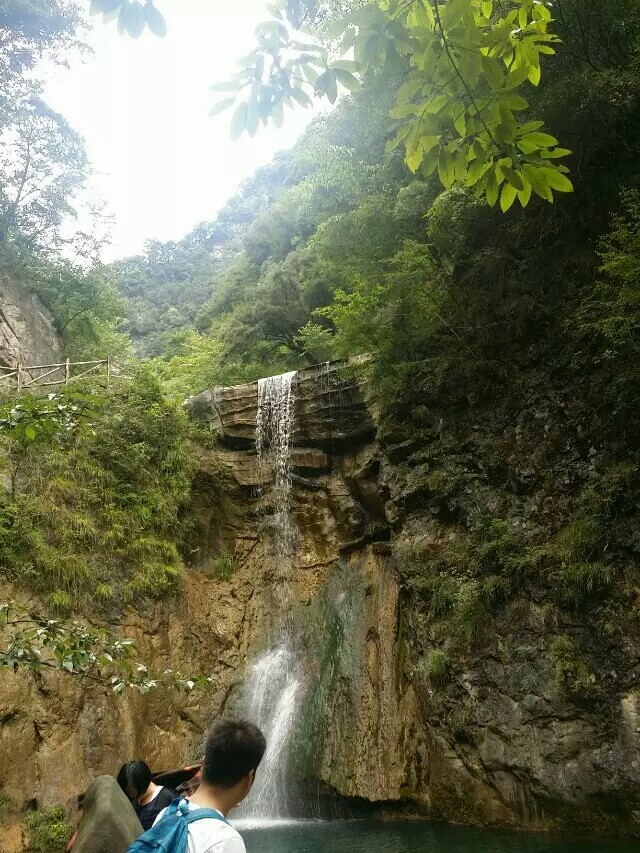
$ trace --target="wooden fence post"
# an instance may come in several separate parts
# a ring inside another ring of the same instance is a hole
[[[67,359],[65,365],[65,385],[66,387],[69,383],[70,371],[70,362],[68,358]]]
[[[107,360],[107,385],[108,389],[110,387],[111,369],[111,362],[110,355],[108,355]]]
[[[17,390],[20,392],[22,388],[22,366],[20,362],[18,362],[17,369]]]

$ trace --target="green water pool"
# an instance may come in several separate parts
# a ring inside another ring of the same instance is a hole
[[[565,853],[640,853],[640,842],[605,840],[588,841],[580,839],[558,838],[476,830],[422,822],[382,822],[363,820],[348,821],[306,821],[276,822],[260,824],[239,821],[237,825],[245,841],[247,853],[473,853]]]

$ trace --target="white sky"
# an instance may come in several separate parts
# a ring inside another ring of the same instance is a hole
[[[262,0],[156,0],[168,22],[169,34],[160,40],[146,31],[137,41],[117,33],[115,23],[103,26],[97,17],[89,39],[96,55],[73,64],[72,68],[49,71],[45,98],[86,140],[89,156],[99,175],[100,192],[115,220],[112,245],[105,253],[105,261],[140,252],[146,238],[179,239],[201,221],[212,219],[245,177],[272,159],[275,151],[292,146],[312,116],[311,110],[288,111],[282,128],[261,127],[253,140],[246,135],[233,142],[229,136],[230,111],[212,118],[207,113],[219,95],[208,91],[211,84],[227,78],[236,70],[236,60],[254,47],[254,27],[268,16]],[[214,11],[224,7],[224,14]]]

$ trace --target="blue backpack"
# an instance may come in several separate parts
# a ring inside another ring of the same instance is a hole
[[[127,853],[187,853],[188,829],[189,824],[202,819],[216,819],[226,823],[225,819],[215,810],[206,808],[198,808],[194,810],[189,810],[188,801],[182,797],[175,800],[169,805],[160,821],[154,825],[129,846]]]

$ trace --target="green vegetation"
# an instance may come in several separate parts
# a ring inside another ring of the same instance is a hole
[[[73,828],[66,816],[64,809],[56,807],[27,812],[24,823],[29,839],[29,850],[35,853],[60,853],[70,838],[73,832]]]
[[[212,87],[225,94],[212,111],[214,115],[235,105],[231,126],[232,137],[238,137],[246,130],[252,137],[271,117],[278,127],[283,121],[285,106],[311,106],[313,96],[326,98],[334,105],[340,87],[355,93],[361,87],[355,72],[365,81],[390,74],[405,78],[393,93],[388,151],[403,146],[407,167],[428,177],[435,172],[446,189],[461,180],[492,207],[500,197],[500,209],[507,211],[517,198],[525,208],[533,193],[553,202],[553,190],[570,193],[573,185],[566,177],[567,167],[554,162],[572,152],[559,147],[556,138],[541,130],[545,122],[520,119],[530,106],[521,93],[525,83],[537,86],[541,78],[541,55],[553,55],[558,36],[551,32],[552,10],[539,0],[513,0],[506,4],[483,0],[451,0],[447,3],[428,1],[381,0],[344,6],[333,2],[284,0],[269,7],[274,18],[256,27],[257,47],[240,61],[240,68],[231,81]],[[143,8],[137,0],[92,0],[91,11],[110,22],[117,13],[119,30],[137,38],[147,25],[155,34],[164,35],[167,25],[151,1]]]
[[[128,688],[134,688],[142,695],[157,687],[190,691],[195,687],[201,687],[211,682],[208,677],[197,675],[184,675],[172,668],[159,672],[153,672],[136,658],[136,646],[131,639],[118,637],[109,630],[86,625],[76,620],[59,620],[38,612],[37,605],[26,606],[13,602],[0,604],[0,634],[2,641],[0,652],[0,668],[15,671],[21,667],[36,672],[50,669],[101,685],[118,694]],[[13,804],[0,798],[0,822],[12,812]]]
[[[448,657],[445,652],[439,649],[431,649],[424,663],[424,672],[435,689],[443,688],[449,682],[451,675],[451,665]]]
[[[591,670],[572,640],[567,635],[562,635],[555,638],[551,644],[550,651],[555,687],[575,700],[582,701],[589,701],[598,696],[598,688],[596,676]]]
[[[147,370],[138,370],[132,378],[119,380],[110,387],[77,386],[43,402],[26,395],[22,402],[8,404],[0,424],[0,435],[8,452],[12,492],[0,495],[0,562],[6,574],[27,584],[44,597],[54,611],[63,613],[90,601],[97,608],[119,609],[122,605],[148,597],[159,596],[177,587],[182,564],[178,548],[181,530],[181,511],[189,500],[191,465],[186,446],[187,427],[185,413],[164,398],[160,385]]]
[[[4,795],[0,795],[0,825],[6,822],[18,812],[17,804],[9,797]]]
[[[230,579],[233,573],[235,566],[234,556],[228,551],[222,551],[216,558],[214,562],[213,573],[220,581],[226,581]]]

